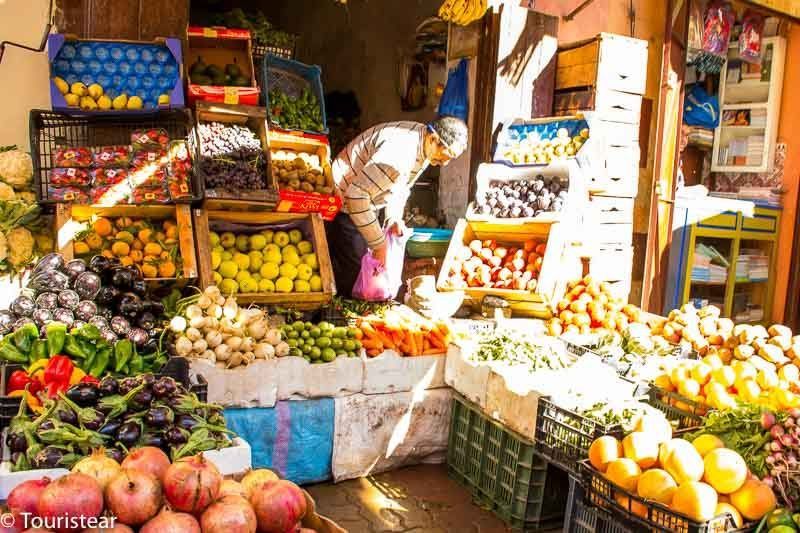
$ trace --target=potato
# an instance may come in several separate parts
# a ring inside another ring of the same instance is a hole
[[[716,319],[712,316],[707,316],[700,321],[699,327],[700,331],[703,335],[707,337],[713,335],[717,333],[717,323]]]
[[[733,321],[728,318],[719,318],[717,321],[717,327],[718,331],[723,332],[723,331],[729,333],[733,332],[734,326]]]
[[[755,336],[759,338],[764,338],[766,339],[770,337],[765,327],[761,325],[756,325],[752,327]]]
[[[766,344],[760,348],[758,354],[765,359],[773,363],[780,364],[784,364],[790,361],[784,354],[783,351],[778,347],[774,345]]]
[[[788,351],[791,348],[792,344],[791,338],[787,336],[775,336],[768,341],[768,343],[777,346],[784,352]]]
[[[742,344],[748,345],[752,343],[757,337],[755,334],[754,328],[746,325],[746,327],[741,329],[738,335],[739,342]],[[734,335],[736,330],[734,327]]]
[[[755,370],[770,372],[776,372],[776,366],[772,363],[759,356],[754,356],[747,360],[757,369]]]
[[[748,345],[739,345],[734,349],[733,353],[733,357],[739,360],[747,360],[752,357],[755,353],[755,349]]]
[[[773,337],[782,337],[791,338],[792,334],[791,329],[783,325],[776,324],[771,326],[768,330],[768,334]]]

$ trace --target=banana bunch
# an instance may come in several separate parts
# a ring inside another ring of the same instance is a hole
[[[487,0],[445,0],[438,12],[439,18],[445,21],[464,26],[468,25],[482,18],[489,6]]]

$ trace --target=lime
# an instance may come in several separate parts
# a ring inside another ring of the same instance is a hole
[[[316,341],[316,346],[317,346],[321,348],[327,348],[331,346],[331,339],[328,337],[319,337]]]
[[[305,329],[309,329],[309,330],[314,327],[314,324],[312,322],[308,321],[307,321],[304,323]]]
[[[304,322],[297,320],[299,321],[295,321],[292,325],[293,329],[299,332],[304,330],[305,326]]]
[[[299,334],[296,330],[290,329],[287,334],[287,336],[291,339],[295,339],[299,338]]]
[[[357,330],[357,328],[348,328],[347,332],[347,336],[350,338],[355,338]]]
[[[289,350],[289,355],[295,357],[302,357],[302,355],[303,355],[301,350],[297,348],[293,348]]]
[[[354,340],[348,339],[343,342],[343,349],[349,352],[353,352],[356,349]]]
[[[309,354],[311,358],[316,360],[317,359],[321,358],[321,349],[315,346],[311,346],[310,349]]]
[[[354,342],[355,350],[359,350],[363,348],[361,341],[356,339],[356,340],[352,341]]]
[[[332,331],[332,337],[337,338],[345,338],[347,335],[347,329],[343,327],[335,327]]]
[[[336,358],[336,353],[333,349],[329,348],[326,348],[321,352],[322,360],[326,362],[331,362],[335,360]]]
[[[311,346],[309,345],[304,344],[301,349],[304,354],[310,354]]]
[[[331,339],[331,348],[338,350],[342,349],[344,344],[342,339],[338,338],[335,338]]]
[[[766,527],[771,530],[780,526],[788,526],[794,529],[794,522],[791,514],[786,508],[777,508],[766,515]]]
[[[311,358],[307,355],[303,355],[303,359],[310,363],[312,363],[312,362]]]
[[[296,348],[298,345],[298,340],[296,339],[291,338],[286,341],[290,348]]]
[[[313,337],[309,337],[309,338],[304,339],[304,343],[309,346],[315,346],[316,342],[316,341]]]
[[[347,357],[356,357],[356,353],[353,351],[348,351],[347,353]]]
[[[321,333],[321,329],[319,327],[315,326],[311,328],[310,327],[309,333],[312,338],[316,338],[320,337]]]
[[[336,352],[336,356],[339,357],[347,357],[347,352],[343,350],[337,350]]]
[[[323,321],[324,322],[320,322],[318,326],[323,333],[326,332],[330,331],[334,329],[334,327],[331,323]]]
[[[305,329],[300,332],[300,336],[304,339],[306,339],[310,337],[310,332],[307,330]]]

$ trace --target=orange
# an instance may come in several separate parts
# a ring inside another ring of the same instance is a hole
[[[638,479],[641,474],[641,470],[634,460],[626,458],[620,458],[609,462],[606,472],[606,478],[614,484],[628,491],[632,492],[636,490]]]
[[[692,441],[693,446],[697,450],[701,457],[705,457],[710,452],[719,448],[724,448],[724,443],[717,436],[709,434],[705,434],[699,436]]]
[[[103,240],[97,233],[91,232],[84,239],[86,243],[91,249],[95,250],[99,250],[103,245]]]
[[[162,248],[159,244],[151,242],[147,242],[144,247],[144,254],[158,256],[162,252]]]
[[[708,452],[704,459],[704,481],[713,487],[718,493],[729,494],[739,489],[744,483],[746,479],[748,470],[744,459],[736,452],[732,450],[724,448],[720,448]]]
[[[135,249],[131,250],[129,255],[131,259],[135,262],[141,262],[143,258],[143,254],[142,254],[141,250],[140,250]]]
[[[139,239],[135,239],[131,245],[132,249],[141,251],[144,247],[144,243],[140,240]]]
[[[101,255],[110,259],[114,258],[115,257],[113,253],[108,249],[106,249],[101,252]]]
[[[73,250],[75,255],[84,255],[89,253],[90,249],[88,245],[84,242],[79,241],[74,243],[74,247]]]
[[[739,512],[734,506],[729,503],[722,501],[722,496],[719,496],[719,502],[715,510],[715,516],[719,516],[727,513],[731,515],[733,519],[736,528],[742,528],[743,524],[743,520],[742,516]]]
[[[770,487],[760,481],[751,479],[746,481],[737,491],[730,494],[731,504],[749,521],[754,521],[759,520],[778,505],[774,494]]]
[[[664,390],[668,392],[674,392],[675,388],[671,381],[670,376],[666,374],[662,374],[657,377],[654,381],[655,386]]]
[[[588,455],[590,462],[594,468],[601,472],[606,472],[607,467],[610,462],[622,457],[622,444],[615,438],[609,435],[600,437],[593,442],[589,449]]]
[[[148,228],[144,228],[139,231],[137,235],[138,239],[143,243],[145,243],[149,242],[152,236],[152,230]]]
[[[640,431],[652,435],[658,445],[659,444],[669,441],[672,437],[673,428],[667,419],[660,413],[643,414],[637,421],[633,431]]]
[[[666,453],[661,453],[659,457],[662,467],[680,484],[692,481],[698,481],[702,478],[704,470],[703,459],[694,447],[687,441],[680,439],[673,439],[661,447],[668,447]]]
[[[177,228],[178,227],[173,225],[165,230],[165,234],[167,238],[168,239],[177,239],[178,233]]]
[[[175,264],[170,261],[168,261],[160,264],[158,268],[158,272],[160,277],[167,277],[167,278],[175,276],[176,270]]]
[[[111,250],[113,254],[120,257],[127,256],[130,251],[130,246],[126,243],[121,241],[117,241],[112,244]]]
[[[132,225],[133,225],[133,221],[131,218],[127,217],[120,217],[116,219],[115,224],[118,229],[123,229]]]
[[[111,223],[108,219],[104,218],[98,218],[92,225],[93,230],[100,236],[103,237],[109,236],[113,232],[113,227]]]
[[[677,484],[671,476],[665,471],[661,469],[655,468],[645,471],[639,478],[637,488],[638,495],[643,498],[656,501],[665,505],[669,505],[673,499],[673,494],[677,487]]]
[[[656,463],[658,455],[658,443],[654,435],[640,431],[634,431],[625,437],[622,442],[624,455],[626,458],[634,460],[642,469],[646,469],[652,466]]]
[[[678,486],[674,493],[671,506],[673,510],[699,522],[711,520],[715,515],[718,502],[718,498],[717,494],[712,487],[705,483],[694,481],[689,481]]]
[[[130,266],[134,264],[134,263],[133,259],[129,256],[124,256],[120,258],[120,262],[122,266]]]
[[[141,268],[142,274],[144,278],[154,278],[158,277],[158,268],[152,263],[144,263]]]

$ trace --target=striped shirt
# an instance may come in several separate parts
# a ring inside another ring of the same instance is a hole
[[[350,215],[353,222],[365,239],[369,247],[374,249],[384,243],[384,233],[378,220],[378,210],[385,207],[387,220],[401,220],[411,187],[429,163],[424,154],[425,124],[407,121],[380,124],[367,130],[353,140],[335,159],[332,166],[333,177],[338,194],[343,198],[343,211]]]

